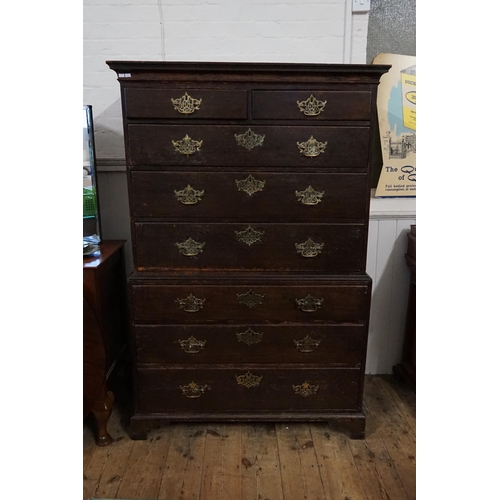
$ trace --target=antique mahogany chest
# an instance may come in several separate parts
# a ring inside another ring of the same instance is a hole
[[[363,385],[372,281],[365,272],[370,190],[369,168],[373,149],[377,85],[390,66],[302,64],[151,62],[107,61],[120,83],[127,168],[134,270],[128,281],[134,361],[135,409],[131,419],[131,437],[144,440],[151,426],[178,420],[262,421],[327,420],[358,438],[364,436],[365,420],[362,408]]]

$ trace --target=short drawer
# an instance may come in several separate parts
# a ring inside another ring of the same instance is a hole
[[[191,125],[128,124],[128,152],[129,164],[132,169],[151,169],[155,167],[174,166],[178,167],[217,166],[242,167],[250,168],[254,166],[315,168],[327,167],[360,169],[367,172],[368,165],[370,138],[370,127],[354,126],[333,127],[303,126],[269,126],[213,125],[209,126]]]
[[[138,272],[167,272],[183,270],[202,271],[286,271],[295,270],[301,272],[321,271],[336,274],[347,274],[365,271],[365,240],[366,226],[362,224],[316,224],[228,223],[183,223],[137,222],[134,229],[135,255],[134,263]]]
[[[368,179],[366,173],[327,173],[283,173],[255,171],[233,172],[147,172],[133,171],[130,176],[131,184],[131,210],[134,217],[156,217],[210,219],[248,218],[250,214],[252,218],[268,218],[272,214],[273,219],[286,218],[293,220],[362,220],[366,218],[367,206],[366,196]]]
[[[364,357],[366,326],[357,325],[270,325],[241,324],[237,325],[138,325],[134,327],[137,364],[169,365],[176,364],[232,363],[236,360],[242,363],[318,363],[328,365],[359,367]]]
[[[252,118],[257,119],[298,120],[369,120],[371,116],[372,104],[372,93],[367,91],[294,91],[254,90],[252,94]]]
[[[243,365],[239,367],[206,368],[186,366],[166,369],[138,369],[138,412],[213,411],[244,411],[281,410],[286,411],[315,410],[358,410],[360,383],[360,369],[296,368],[270,368],[252,365]]]
[[[158,119],[173,119],[178,118],[183,120],[196,119],[247,119],[247,90],[215,90],[191,88],[125,88],[124,93],[124,112],[127,118]]]
[[[371,280],[345,281],[327,285],[320,282],[307,285],[284,285],[258,284],[254,282],[235,284],[168,284],[140,284],[141,280],[129,280],[131,290],[132,312],[135,323],[172,324],[275,324],[284,322],[291,323],[346,323],[365,324],[368,314],[371,295]]]

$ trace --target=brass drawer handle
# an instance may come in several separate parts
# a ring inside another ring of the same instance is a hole
[[[178,201],[179,201],[183,204],[188,205],[192,205],[198,203],[201,199],[204,194],[204,190],[200,191],[193,188],[188,184],[187,187],[182,190],[174,190],[174,193]]]
[[[205,243],[199,243],[192,239],[193,238],[189,238],[185,242],[179,243],[175,243],[175,244],[179,250],[183,255],[192,257],[197,255],[202,252],[205,245]]]
[[[198,141],[191,139],[187,134],[184,138],[178,141],[171,140],[175,150],[180,153],[186,155],[191,155],[200,150],[202,145],[203,141]]]
[[[310,237],[305,243],[295,244],[296,249],[298,253],[299,253],[304,257],[310,258],[315,257],[320,254],[324,246],[324,243],[315,243]]]
[[[171,101],[173,106],[175,110],[182,114],[191,114],[195,111],[200,109],[200,104],[201,106],[202,99],[196,99],[191,97],[186,91],[183,96],[176,99],[172,98]]]
[[[249,226],[243,231],[235,231],[236,236],[237,240],[241,241],[249,246],[258,242],[261,242],[261,237],[266,233],[263,231],[259,231]]]
[[[253,374],[248,371],[246,374],[242,375],[236,376],[236,380],[239,385],[243,385],[244,387],[249,388],[254,387],[259,385],[263,377],[262,376],[258,376]]]
[[[316,116],[320,114],[324,109],[327,101],[320,101],[311,94],[307,100],[303,101],[297,101],[297,106],[298,104],[299,109],[304,115],[309,116]]]
[[[300,340],[294,340],[294,343],[298,351],[305,353],[309,353],[314,351],[319,345],[321,341],[312,339],[308,334],[304,339]]]
[[[307,141],[301,143],[297,141],[297,145],[300,153],[307,157],[315,157],[324,152],[328,143],[326,141],[323,143],[318,141],[311,136]]]
[[[321,307],[324,299],[317,299],[312,296],[309,293],[305,298],[301,299],[296,299],[296,302],[300,310],[304,312],[314,312]]]
[[[180,345],[184,352],[189,353],[197,353],[202,349],[203,349],[206,343],[206,341],[198,340],[194,337],[192,335],[189,339],[181,340],[179,339],[178,341]]]
[[[311,385],[306,381],[300,385],[292,385],[293,390],[295,394],[300,395],[304,397],[307,397],[318,392],[319,389],[319,385]]]
[[[206,299],[201,299],[197,298],[191,293],[187,298],[183,299],[177,298],[175,302],[179,304],[180,308],[187,312],[197,312],[204,307],[203,306]]]
[[[243,304],[250,308],[252,308],[258,305],[262,304],[264,296],[266,295],[262,295],[255,293],[251,290],[243,294],[237,294],[237,298],[239,303]]]
[[[259,333],[254,331],[250,328],[249,328],[244,332],[236,333],[236,336],[238,340],[238,342],[242,342],[250,346],[258,343],[261,342],[261,341],[263,337],[263,333]]]
[[[250,197],[258,191],[262,191],[265,185],[266,181],[262,181],[255,179],[250,173],[248,177],[242,180],[236,180],[235,182],[238,188],[238,190],[246,192]]]
[[[305,190],[301,191],[295,191],[295,195],[297,196],[298,201],[305,205],[310,205],[308,206],[316,205],[321,202],[324,194],[324,192],[320,192],[315,190],[310,184]]]
[[[249,128],[248,131],[242,134],[234,134],[235,139],[237,144],[245,148],[249,151],[258,146],[262,146],[264,141],[265,135],[259,135],[255,133]]]
[[[210,387],[207,385],[202,385],[204,386],[197,385],[194,381],[190,383],[190,384],[182,386],[183,385],[179,386],[183,394],[184,395],[188,398],[197,398],[201,396],[206,390],[210,390]]]

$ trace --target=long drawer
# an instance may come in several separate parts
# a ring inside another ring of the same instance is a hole
[[[251,365],[216,367],[191,367],[185,365],[181,367],[165,369],[138,369],[138,412],[213,411],[245,411],[250,412],[270,410],[296,411],[305,410],[341,410],[346,411],[358,409],[360,378],[360,370],[347,368],[300,368],[263,367]]]
[[[252,282],[236,284],[226,284],[221,282],[217,284],[169,284],[157,283],[139,284],[141,280],[129,280],[131,290],[132,312],[135,323],[204,324],[224,324],[237,323],[241,324],[314,323],[348,323],[365,324],[370,304],[371,280],[347,281],[326,285],[319,283],[307,285],[259,284]]]
[[[128,124],[128,156],[129,164],[132,169],[146,169],[163,166],[216,166],[249,167],[253,166],[313,168],[318,167],[341,168],[350,168],[368,171],[368,164],[370,131],[369,127],[354,126],[350,127],[305,126],[215,125],[210,126],[194,125]]]
[[[365,224],[331,224],[211,223],[188,223],[136,222],[135,227],[135,264],[138,271],[212,270],[293,271],[299,272],[322,271],[340,274],[363,272],[365,265]]]
[[[315,363],[359,367],[364,353],[364,342],[367,326],[359,325],[268,325],[243,324],[242,325],[137,325],[134,329],[136,349],[136,359],[138,364],[150,364],[167,366],[171,364],[187,364],[234,363],[236,359],[241,363],[276,363],[277,359],[284,363]]]
[[[235,172],[153,172],[133,171],[130,176],[130,203],[133,216],[144,217],[194,218],[198,219],[235,218],[287,218],[299,221],[315,219],[324,221],[333,220],[363,220],[366,216],[367,204],[366,200],[367,184],[367,177],[365,173],[356,174],[346,173],[333,174],[317,173],[283,173],[255,171]]]

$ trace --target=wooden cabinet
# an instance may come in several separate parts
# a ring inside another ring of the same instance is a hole
[[[107,61],[120,82],[129,192],[134,271],[128,281],[134,354],[134,408],[130,431],[133,438],[145,438],[150,426],[176,420],[264,421],[326,420],[351,432],[352,437],[364,436],[365,417],[361,409],[372,279],[365,273],[370,184],[369,166],[375,139],[376,98],[378,82],[389,66],[304,64],[193,63]]]
[[[111,413],[115,396],[111,389],[110,382],[127,355],[127,302],[125,269],[123,249],[124,241],[118,240],[110,240],[99,243],[99,254],[83,258],[83,407],[84,417],[91,413],[95,418],[97,424],[96,441],[98,445],[107,445],[113,440],[107,430],[107,422]]]

